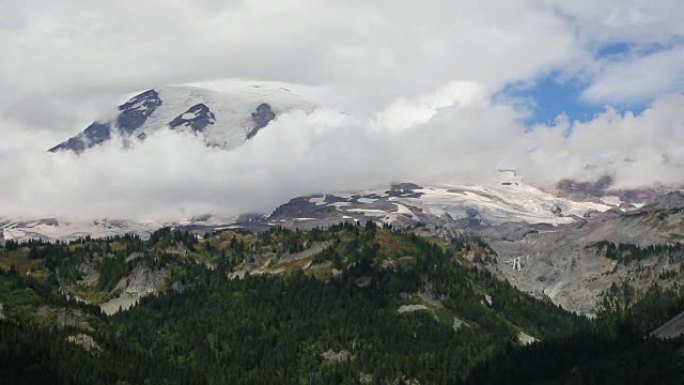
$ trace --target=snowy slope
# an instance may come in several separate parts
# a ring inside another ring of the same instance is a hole
[[[142,223],[124,220],[96,220],[92,221],[56,219],[24,220],[0,220],[0,228],[4,233],[5,239],[28,239],[33,238],[56,239],[74,239],[85,235],[106,236],[128,233],[133,233],[145,236],[161,226],[184,226],[188,228],[216,228],[235,225],[247,227],[266,227],[276,225],[299,227],[314,227],[331,225],[345,220],[372,221],[400,226],[408,226],[419,222],[431,225],[444,225],[464,228],[496,226],[506,222],[522,222],[530,224],[547,224],[555,226],[571,223],[596,212],[604,212],[615,207],[610,205],[590,202],[579,202],[557,197],[520,181],[508,184],[472,185],[434,184],[421,186],[409,183],[396,184],[386,188],[330,194],[321,194],[295,198],[277,208],[269,215],[259,215],[238,217],[229,213],[217,213],[195,218],[183,218],[167,223],[148,222]]]
[[[255,135],[269,123],[281,114],[294,110],[312,111],[315,106],[287,89],[273,86],[240,82],[225,86],[220,90],[188,86],[170,86],[148,90],[136,95],[99,120],[92,124],[79,134],[50,149],[51,152],[64,151],[73,151],[79,153],[99,144],[112,140],[121,140],[123,146],[130,140],[143,140],[158,130],[167,129],[190,131],[202,137],[208,146],[223,148],[229,150],[239,146]]]
[[[420,186],[412,183],[395,184],[388,188],[321,195],[296,198],[276,209],[267,219],[269,225],[291,223],[299,227],[304,224],[309,227],[322,226],[341,220],[370,220],[397,225],[405,225],[419,222],[436,224],[451,222],[456,223],[460,226],[493,226],[507,222],[523,222],[531,224],[540,224],[559,225],[574,222],[593,213],[606,211],[615,207],[607,204],[591,202],[579,202],[555,196],[518,180],[484,185],[433,184]]]
[[[191,228],[214,228],[233,223],[237,220],[236,216],[205,215],[201,217],[191,218],[183,218],[170,222],[163,222],[151,220],[145,221],[136,221],[121,219],[106,219],[86,220],[78,218],[7,219],[0,218],[0,245],[2,240],[28,240],[32,239],[55,240],[73,240],[87,236],[98,238],[128,234],[134,234],[146,239],[153,232],[164,226]]]
[[[400,198],[405,204],[419,208],[425,212],[433,215],[440,216],[447,214],[454,218],[462,218],[477,215],[488,225],[492,225],[510,221],[520,221],[530,223],[548,223],[554,225],[573,222],[578,217],[582,217],[593,212],[602,212],[612,208],[608,204],[589,202],[578,202],[567,199],[556,197],[537,188],[523,183],[488,186],[476,185],[452,185],[448,184],[427,186],[414,191],[421,194],[419,198]]]
[[[127,234],[134,234],[145,237],[164,225],[153,221],[142,223],[124,220],[94,220],[90,221],[76,220],[64,220],[53,218],[44,218],[39,220],[27,219],[0,220],[0,234],[7,240],[27,240],[32,239],[55,240],[74,240],[84,236],[104,237]]]

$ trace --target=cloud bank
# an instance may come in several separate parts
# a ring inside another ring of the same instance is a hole
[[[557,1],[523,0],[478,2],[435,0],[429,2],[288,0],[282,1],[123,1],[113,2],[28,0],[0,3],[0,164],[0,217],[63,216],[173,219],[215,211],[230,213],[266,211],[296,195],[369,187],[394,181],[486,182],[498,167],[517,167],[531,183],[548,186],[563,178],[590,180],[610,173],[622,188],[659,184],[684,185],[683,61],[684,9],[680,1]],[[111,143],[76,157],[69,154],[47,154],[45,150],[82,129],[130,92],[168,84],[191,83],[230,78],[244,78],[286,82],[323,108],[309,115],[297,112],[281,116],[247,144],[231,152],[207,149],[195,137],[163,131],[125,151]],[[554,125],[525,126],[529,102],[495,97],[507,85],[533,82],[551,73],[586,84],[581,100],[606,108],[587,122],[574,122],[561,114]],[[608,57],[600,52],[613,45],[625,48]],[[647,107],[637,115],[628,112],[634,103]]]
[[[536,126],[530,131],[519,123],[523,114],[511,105],[492,102],[473,91],[476,86],[469,82],[456,82],[429,95],[397,101],[369,120],[363,121],[332,109],[320,108],[312,113],[294,112],[282,115],[244,145],[232,151],[207,148],[201,139],[191,134],[163,129],[124,151],[118,141],[95,147],[79,156],[67,152],[58,154],[17,150],[0,152],[0,162],[14,165],[0,170],[0,179],[8,182],[0,194],[0,212],[7,216],[79,216],[166,220],[176,220],[211,213],[236,214],[248,212],[267,212],[290,198],[304,194],[334,192],[375,187],[392,181],[482,183],[493,182],[498,167],[517,167],[528,181],[543,186],[550,186],[561,178],[594,179],[607,174],[615,176],[619,187],[638,187],[656,184],[684,185],[684,116],[678,113],[684,106],[684,95],[665,96],[638,116],[607,110],[589,122],[581,123],[559,119],[554,126]],[[403,116],[387,121],[400,104]]]

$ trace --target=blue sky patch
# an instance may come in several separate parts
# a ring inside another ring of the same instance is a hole
[[[636,58],[637,57],[643,57],[665,51],[671,50],[679,45],[684,44],[684,38],[677,38],[665,43],[654,43],[637,45],[627,42],[615,42],[601,46],[594,50],[594,57],[600,60],[619,60],[628,57]]]
[[[565,113],[571,121],[587,121],[604,110],[604,106],[589,103],[580,99],[580,95],[587,85],[577,80],[558,81],[558,77],[555,73],[537,79],[531,86],[525,83],[517,83],[505,87],[500,96],[506,99],[511,99],[519,101],[531,110],[524,123],[530,126],[536,124],[553,124],[559,114]]]
[[[560,114],[565,114],[572,121],[587,122],[606,109],[606,104],[597,104],[582,100],[581,95],[589,84],[574,78],[560,80],[557,72],[536,79],[532,82],[524,82],[511,84],[505,87],[499,94],[495,96],[495,100],[512,101],[524,108],[529,109],[529,113],[523,121],[526,126],[530,127],[536,124],[552,125]],[[649,103],[640,103],[625,105],[610,105],[620,113],[631,111],[636,115],[644,111]],[[610,50],[616,54],[622,52],[620,47],[614,47]]]
[[[596,52],[596,58],[609,58],[617,56],[621,56],[629,53],[632,47],[629,43],[623,42],[619,42],[611,44],[602,46]]]

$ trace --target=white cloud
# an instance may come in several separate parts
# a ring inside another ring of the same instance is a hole
[[[668,50],[651,54],[646,56],[613,62],[609,61],[603,63],[592,84],[583,92],[582,97],[589,101],[601,103],[611,102],[616,103],[635,103],[648,101],[662,94],[684,90],[684,46],[678,46]]]
[[[577,43],[585,48],[585,55],[577,57],[575,61],[558,68],[566,77],[577,77],[589,81],[590,85],[581,95],[584,100],[595,104],[632,105],[648,103],[661,95],[684,91],[684,57],[682,43],[684,39],[684,2],[677,0],[610,0],[604,1],[582,0],[572,1],[550,0],[541,3],[553,10],[566,21],[567,27],[575,31]],[[616,44],[623,45],[628,51],[607,57],[600,56],[602,49]]]
[[[384,110],[380,111],[370,125],[374,129],[402,130],[428,121],[441,109],[452,106],[466,107],[487,104],[486,95],[481,85],[471,81],[454,81],[440,88],[435,92],[410,99],[402,98],[396,101]]]
[[[684,36],[684,26],[682,22],[684,15],[684,3],[678,0],[656,0],[652,1],[636,0],[606,0],[602,1],[586,0],[565,1],[561,0],[551,0],[538,2],[547,6],[551,5],[576,30],[579,39],[588,45],[597,46],[617,42],[628,42],[638,45],[656,43],[669,43]]]
[[[523,169],[528,170],[532,179],[541,182],[552,183],[562,178],[595,179],[606,174],[616,176],[617,187],[640,187],[658,184],[678,187],[684,185],[684,117],[679,112],[684,106],[684,95],[669,95],[660,98],[641,114],[636,116],[629,112],[622,115],[611,108],[586,123],[562,121],[552,127],[539,126],[525,138],[528,148],[535,149],[526,160],[524,157],[520,163]],[[572,131],[571,135],[564,135],[568,131]]]
[[[501,164],[516,164],[535,183],[551,184],[563,177],[590,179],[610,172],[622,186],[634,186],[652,183],[682,184],[683,145],[682,96],[663,94],[681,91],[683,62],[679,40],[684,36],[684,13],[680,1],[586,1],[572,2],[527,0],[478,2],[441,0],[426,3],[384,0],[324,2],[309,0],[265,1],[119,1],[113,2],[28,0],[0,3],[0,135],[0,180],[8,181],[0,192],[0,215],[34,216],[72,214],[138,218],[186,216],[215,210],[235,213],[252,210],[267,211],[295,195],[342,190],[399,180],[426,181],[450,178],[459,181],[480,181]],[[297,84],[313,102],[334,107],[308,115],[297,113],[282,116],[250,142],[232,152],[209,150],[192,137],[162,131],[127,152],[108,144],[76,158],[67,154],[47,154],[44,150],[85,127],[132,90],[220,78],[256,78]],[[553,71],[586,78],[591,84],[584,94],[586,100],[609,104],[657,99],[641,116],[621,115],[610,109],[589,122],[575,123],[560,118],[554,127],[536,127],[530,132],[520,124],[523,112],[504,102],[493,103],[490,98],[508,84],[524,82]],[[616,60],[594,57],[598,46],[624,41],[638,48],[663,43],[664,51],[649,55],[625,55]]]
[[[432,181],[485,182],[494,177],[494,170],[502,164],[516,164],[527,180],[542,185],[551,185],[561,178],[593,179],[606,174],[615,175],[619,186],[639,186],[660,183],[675,185],[684,184],[684,118],[679,112],[684,106],[684,95],[663,97],[639,117],[608,110],[587,123],[572,123],[562,119],[553,127],[539,126],[527,133],[519,123],[520,115],[512,106],[479,100],[475,103],[445,103],[429,119],[402,130],[371,130],[365,122],[329,109],[319,109],[313,113],[295,112],[283,115],[263,130],[252,140],[233,151],[209,149],[195,136],[164,129],[124,152],[115,141],[92,149],[79,156],[68,153],[51,154],[43,151],[9,150],[0,152],[0,163],[13,166],[0,169],[0,180],[10,181],[0,193],[0,211],[6,216],[81,216],[168,220],[214,212],[236,214],[251,211],[267,212],[292,197],[305,194],[371,187],[393,181]],[[420,103],[426,100],[443,101],[444,89],[437,89],[432,97],[428,94],[416,99]],[[415,122],[414,116],[407,116],[408,122]],[[563,134],[568,130],[574,132],[570,137]]]
[[[87,108],[91,114],[108,107],[104,102],[126,92],[172,83],[196,82],[206,79],[241,77],[334,87],[347,95],[340,103],[345,110],[370,114],[401,96],[410,97],[436,88],[454,79],[467,79],[493,90],[515,79],[530,77],[561,64],[580,53],[573,34],[558,17],[526,0],[477,3],[436,0],[427,5],[413,2],[379,1],[320,2],[307,0],[276,1],[188,2],[153,0],[143,2],[128,0],[113,2],[28,0],[0,4],[0,13],[12,20],[11,27],[0,29],[0,86],[4,91],[0,98],[0,111],[15,105],[37,102],[31,114],[14,114],[13,119],[35,120],[34,116],[65,108],[56,102],[71,104],[73,110]],[[52,121],[59,130],[80,122],[72,112],[49,113],[43,121]],[[95,96],[103,103],[95,106],[90,102]]]

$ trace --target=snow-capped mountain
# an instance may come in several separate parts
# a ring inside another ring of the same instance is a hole
[[[217,227],[234,226],[252,228],[265,228],[276,225],[291,227],[323,227],[344,221],[373,221],[401,227],[419,223],[460,228],[484,228],[510,222],[556,226],[580,221],[594,213],[599,213],[618,208],[619,204],[612,204],[600,202],[580,202],[558,197],[525,183],[519,178],[503,178],[500,182],[487,185],[424,184],[402,183],[368,190],[319,194],[295,198],[276,208],[271,214],[245,215],[239,217],[225,213],[216,213],[164,223],[138,223],[126,220],[94,220],[82,221],[50,218],[37,220],[0,220],[0,226],[6,239],[73,239],[84,235],[104,236],[128,233],[134,233],[144,236],[160,226],[167,225],[179,227],[212,229]]]
[[[493,226],[508,222],[522,222],[530,224],[548,224],[553,226],[575,222],[591,215],[619,207],[622,202],[578,201],[556,196],[528,184],[511,171],[499,171],[499,181],[485,185],[437,183],[420,185],[409,183],[395,184],[387,188],[342,193],[322,194],[296,198],[278,208],[265,219],[268,224],[321,226],[345,219],[364,221],[370,220],[400,226],[419,222],[431,224],[450,224],[461,227]]]
[[[240,213],[193,213],[194,219],[181,218],[163,223],[91,218],[71,220],[65,218],[0,220],[0,234],[6,239],[71,239],[86,235],[103,236],[130,233],[144,235],[163,225],[208,229],[227,226],[238,226],[264,228],[275,225],[298,227],[326,226],[346,220],[372,221],[406,227],[417,223],[461,229],[480,229],[515,222],[531,225],[556,226],[582,221],[587,217],[613,209],[626,211],[641,207],[627,195],[609,196],[612,179],[604,178],[594,183],[560,182],[555,191],[543,190],[526,183],[512,170],[499,170],[498,177],[488,184],[434,183],[420,185],[408,183],[382,185],[375,189],[347,192],[323,191],[319,194],[295,198],[267,213],[237,217]],[[109,141],[119,141],[124,148],[133,141],[144,140],[159,130],[185,131],[200,136],[208,146],[231,150],[256,136],[281,114],[296,110],[309,112],[318,107],[285,88],[269,84],[242,83],[225,84],[221,90],[194,86],[170,86],[152,89],[137,94],[77,135],[52,148],[50,152],[69,151],[79,153]]]
[[[478,231],[512,222],[535,226],[555,227],[577,223],[609,211],[628,212],[636,208],[611,195],[593,200],[581,201],[553,194],[526,183],[512,171],[499,171],[497,181],[486,184],[462,184],[434,183],[428,184],[400,183],[372,189],[342,192],[333,192],[296,197],[276,208],[270,213],[239,215],[241,213],[207,213],[191,218],[179,218],[175,221],[138,223],[127,220],[73,220],[52,218],[35,220],[24,219],[0,220],[0,227],[6,239],[73,239],[84,235],[104,236],[128,233],[134,233],[144,236],[159,227],[165,225],[197,229],[211,229],[232,226],[263,229],[276,225],[301,228],[324,227],[344,221],[369,221],[401,227],[422,223],[427,225]]]
[[[23,240],[35,239],[50,240],[73,240],[84,237],[89,236],[98,238],[126,234],[134,234],[145,237],[164,224],[151,221],[142,223],[126,220],[112,220],[108,219],[87,221],[51,218],[31,219],[0,219],[0,239]]]
[[[186,229],[199,228],[211,229],[223,227],[227,224],[231,224],[237,222],[237,216],[206,215],[198,217],[184,218],[168,222],[154,220],[140,221],[107,218],[86,220],[81,218],[42,218],[38,219],[20,218],[6,219],[0,217],[0,246],[7,240],[13,240],[24,241],[34,239],[39,239],[52,241],[57,240],[68,241],[86,237],[100,238],[128,234],[133,234],[145,238],[158,229],[166,226],[188,228]]]
[[[614,210],[592,216],[584,221],[552,227],[546,226],[542,227],[523,223],[509,223],[482,229],[478,234],[498,255],[497,260],[483,267],[504,278],[521,290],[548,298],[567,309],[592,315],[600,307],[601,294],[607,292],[611,286],[627,282],[638,291],[647,289],[655,282],[666,287],[669,283],[663,278],[671,271],[682,271],[684,267],[684,249],[680,246],[684,236],[684,192],[673,191],[640,208],[626,211]],[[634,261],[609,259],[604,245],[608,242],[619,246],[629,258],[634,257]],[[517,265],[511,263],[517,260]]]
[[[236,84],[221,91],[191,86],[170,86],[147,90],[135,96],[98,121],[94,122],[79,134],[51,148],[50,152],[67,151],[82,152],[94,146],[112,140],[121,140],[124,147],[131,140],[143,140],[155,131],[163,129],[186,130],[201,136],[208,146],[223,148],[229,150],[237,147],[253,137],[279,115],[288,111],[297,110],[311,111],[316,107],[288,89],[257,84]]]

